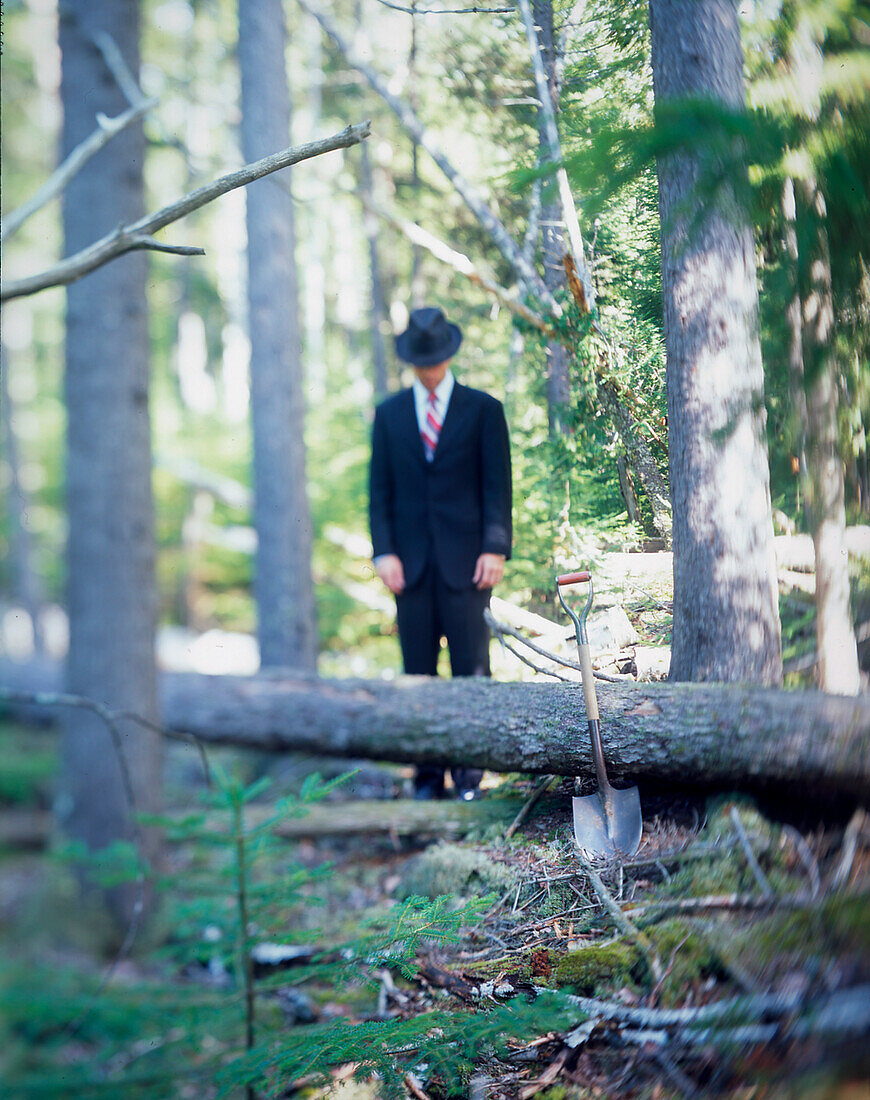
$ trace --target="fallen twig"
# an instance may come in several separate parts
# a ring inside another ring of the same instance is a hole
[[[554,776],[545,776],[538,784],[530,797],[523,806],[505,832],[503,837],[507,840],[511,838],[519,827],[526,819],[534,807],[553,782]]]
[[[577,859],[590,881],[598,897],[616,925],[630,941],[636,945],[643,954],[653,978],[657,983],[664,976],[661,963],[649,938],[635,926],[618,904],[590,862],[584,857],[579,848],[575,848],[575,854]]]
[[[772,898],[774,894],[773,890],[756,857],[736,807],[731,806],[729,815],[743,849],[748,864],[765,898]]]
[[[831,880],[832,888],[841,888],[848,880],[854,861],[859,836],[868,822],[868,816],[864,808],[857,808],[853,814],[845,831],[840,859]]]
[[[661,916],[669,913],[680,912],[688,913],[711,909],[746,910],[771,910],[776,908],[795,909],[810,907],[814,900],[810,895],[803,894],[759,896],[743,894],[728,894],[689,898],[679,898],[661,899],[638,905],[628,904],[623,911],[635,918],[654,912]]]
[[[544,649],[526,638],[518,631],[510,625],[495,619],[490,610],[484,609],[484,618],[488,625],[500,642],[508,648],[525,663],[537,671],[550,675],[562,680],[567,679],[556,672],[543,669],[517,653],[503,640],[502,635],[508,635],[516,639],[534,652],[558,664],[582,673],[580,664],[568,658],[556,655]],[[593,675],[597,678],[607,682],[616,683],[634,680],[632,676],[616,676],[593,670]]]
[[[816,899],[820,891],[821,880],[817,861],[805,839],[797,829],[785,823],[782,827],[782,832],[793,844],[810,880],[811,896]]]

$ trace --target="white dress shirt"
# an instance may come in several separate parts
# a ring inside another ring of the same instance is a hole
[[[454,385],[454,376],[448,367],[444,377],[433,392],[436,398],[434,405],[434,412],[442,426],[446,415]],[[415,376],[412,387],[419,432],[422,432],[426,426],[430,392]]]

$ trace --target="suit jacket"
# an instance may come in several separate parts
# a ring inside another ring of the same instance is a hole
[[[420,578],[430,557],[434,559],[448,585],[457,590],[471,587],[476,560],[483,551],[511,556],[511,465],[507,427],[501,403],[490,395],[456,383],[453,389],[432,463],[427,462],[419,432],[412,389],[406,389],[384,401],[375,409],[370,476],[370,520],[374,556],[395,553],[403,563],[406,586],[411,588]]]

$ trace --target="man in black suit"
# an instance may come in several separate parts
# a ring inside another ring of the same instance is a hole
[[[370,516],[374,561],[379,576],[396,597],[398,630],[406,674],[435,675],[441,638],[446,635],[453,676],[489,675],[489,632],[483,618],[494,585],[500,581],[511,550],[511,470],[508,434],[502,405],[494,397],[456,382],[448,365],[463,340],[459,327],[448,322],[439,308],[413,310],[406,330],[396,338],[397,355],[415,368],[414,386],[383,401],[376,410],[373,432],[370,489]],[[445,776],[441,768],[418,768],[415,784],[418,797],[441,797]],[[475,797],[482,772],[455,768],[452,776],[461,798]]]

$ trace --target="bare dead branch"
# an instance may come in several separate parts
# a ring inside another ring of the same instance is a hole
[[[144,96],[136,78],[131,71],[112,36],[104,31],[98,31],[92,35],[91,39],[99,51],[106,65],[131,107],[137,107],[143,102]]]
[[[207,184],[129,225],[120,227],[88,247],[39,274],[10,282],[3,287],[0,296],[1,301],[36,293],[51,286],[67,285],[130,250],[143,247],[143,239],[230,191],[291,165],[327,152],[354,145],[370,135],[370,121],[347,127],[331,137],[288,148],[258,160]]]
[[[576,271],[582,285],[589,312],[594,308],[595,296],[591,277],[585,257],[582,235],[580,230],[573,198],[565,169],[561,164],[561,146],[551,97],[548,88],[539,43],[529,0],[518,0],[519,8],[525,27],[539,100],[540,116],[549,151],[549,160],[558,166],[556,176],[560,202]]]
[[[19,207],[4,217],[0,235],[0,240],[5,241],[17,231],[24,222],[55,197],[60,194],[70,181],[92,157],[104,147],[114,136],[143,115],[157,103],[156,99],[140,99],[140,102],[114,118],[109,118],[102,114],[97,114],[97,129],[71,152],[33,196]]]
[[[412,243],[421,247],[492,296],[502,305],[528,324],[554,339],[559,338],[558,333],[546,319],[537,314],[523,303],[510,291],[479,271],[466,255],[454,249],[433,234],[414,223],[406,220],[370,198],[359,196],[365,208],[390,224],[400,232]]]
[[[414,16],[419,15],[470,14],[509,14],[516,10],[512,7],[500,8],[487,8],[473,7],[454,9],[439,8],[435,9],[413,8],[399,5],[388,0],[377,0],[384,6],[397,11]]]
[[[430,155],[493,241],[496,246],[517,273],[518,277],[544,301],[555,316],[560,316],[561,309],[536,270],[528,261],[505,227],[471,183],[462,176],[449,160],[409,105],[390,92],[386,81],[355,49],[326,14],[315,7],[310,0],[299,0],[303,9],[319,22],[326,34],[332,39],[347,62],[362,75],[394,113],[407,131]]]
[[[205,250],[197,246],[171,245],[157,240],[154,236],[142,235],[131,239],[130,250],[148,250],[171,254],[188,256],[195,255],[206,255]]]
[[[582,671],[580,664],[567,658],[555,655],[527,639],[518,631],[506,623],[496,620],[489,608],[484,610],[484,617],[487,624],[502,644],[505,644],[501,635],[508,635],[516,639],[534,652],[558,664],[579,672]],[[626,680],[632,681],[633,677],[619,677],[593,670],[594,677],[608,682],[617,683]],[[519,658],[537,670],[564,680],[558,673],[548,671],[533,664],[508,646]]]

